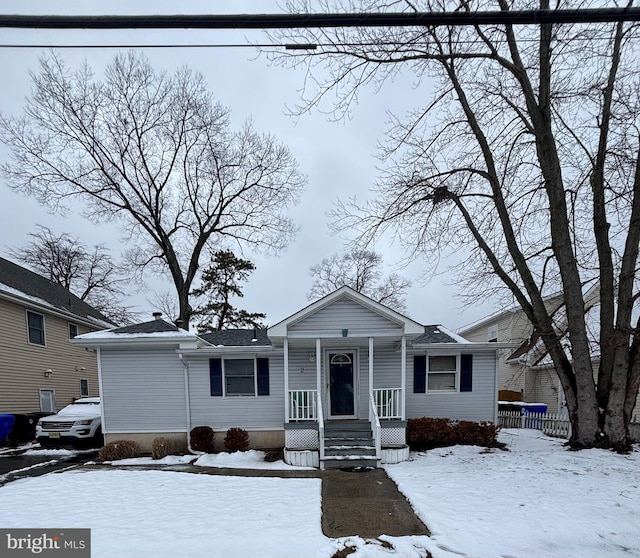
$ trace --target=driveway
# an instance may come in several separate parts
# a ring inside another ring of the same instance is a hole
[[[15,452],[0,454],[0,486],[12,481],[22,478],[39,476],[53,471],[63,469],[73,465],[83,464],[96,458],[98,450],[93,450],[77,452],[67,452],[60,454],[47,454],[43,455],[33,454],[29,453],[31,452],[18,450]]]

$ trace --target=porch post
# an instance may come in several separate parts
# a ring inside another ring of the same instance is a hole
[[[406,400],[406,347],[407,349],[406,341],[406,337],[403,333],[401,340],[401,407],[401,420],[405,420],[406,416],[405,414]]]
[[[284,380],[285,418],[285,423],[289,423],[289,393],[288,395],[289,387],[289,370],[288,347],[288,338],[285,337],[284,342]]]
[[[369,393],[372,397],[373,393],[373,373],[374,369],[373,360],[373,337],[368,337],[368,361],[369,369],[368,367],[369,377]]]
[[[321,339],[317,337],[316,342],[316,363],[317,385],[317,391],[323,401],[322,394],[321,368]]]

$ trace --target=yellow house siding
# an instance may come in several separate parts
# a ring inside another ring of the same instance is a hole
[[[26,306],[0,298],[0,413],[23,413],[40,411],[40,389],[52,389],[55,393],[55,406],[57,410],[81,396],[80,379],[87,379],[89,384],[89,396],[98,396],[97,362],[95,352],[72,346],[69,341],[68,320],[35,307],[27,308],[31,311],[44,316],[45,346],[30,344],[28,338]],[[97,330],[72,321],[78,326],[78,334]],[[53,372],[50,378],[45,377],[44,372],[49,369]]]

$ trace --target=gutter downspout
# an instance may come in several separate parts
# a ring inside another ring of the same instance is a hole
[[[102,364],[101,361],[101,351],[100,347],[96,347],[96,352],[97,365],[98,385],[99,393],[101,404],[101,427],[103,439],[103,443],[105,443],[106,435],[105,410],[104,400],[103,393],[104,393],[103,388]]]
[[[188,367],[183,357],[182,353],[177,353],[178,358],[179,358],[183,365],[184,380],[185,392],[185,407],[186,411],[187,433],[187,448],[189,452],[194,455],[203,455],[204,452],[197,451],[192,448],[190,443],[191,421],[190,400],[189,391]]]

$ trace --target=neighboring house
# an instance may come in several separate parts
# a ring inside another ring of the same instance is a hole
[[[343,465],[371,465],[404,459],[409,455],[405,442],[406,418],[427,416],[476,421],[497,421],[496,350],[501,346],[490,343],[471,343],[439,326],[424,326],[344,286],[266,330],[234,330],[196,335],[166,322],[157,314],[154,321],[80,336],[72,341],[80,347],[97,348],[103,404],[102,426],[106,441],[133,439],[148,451],[155,436],[169,436],[181,447],[187,447],[189,429],[206,424],[215,430],[219,448],[227,428],[238,427],[248,430],[252,447],[266,448],[285,447],[285,459],[291,463],[327,467]]]
[[[514,307],[495,313],[459,330],[459,334],[470,341],[481,342],[515,343],[518,348],[500,351],[498,370],[499,399],[504,400],[517,400],[542,403],[546,404],[550,412],[558,412],[558,407],[562,392],[557,375],[553,367],[538,367],[525,353],[515,356],[532,339],[533,327],[521,308]],[[563,299],[562,294],[547,299],[546,303],[551,314],[562,305]]]
[[[74,336],[114,326],[106,317],[61,286],[6,259],[0,257],[0,413],[54,412],[81,396],[97,396],[99,392],[96,353],[74,346],[68,341]]]
[[[550,413],[560,413],[565,408],[563,391],[556,370],[541,339],[520,307],[514,307],[489,316],[459,330],[459,334],[472,341],[507,342],[516,344],[517,348],[501,352],[499,363],[499,398],[504,400],[546,404]],[[587,329],[590,333],[592,348],[594,376],[597,376],[599,361],[597,312],[599,300],[599,284],[584,293]],[[548,310],[561,337],[565,338],[568,329],[563,294],[558,294],[544,299]]]

